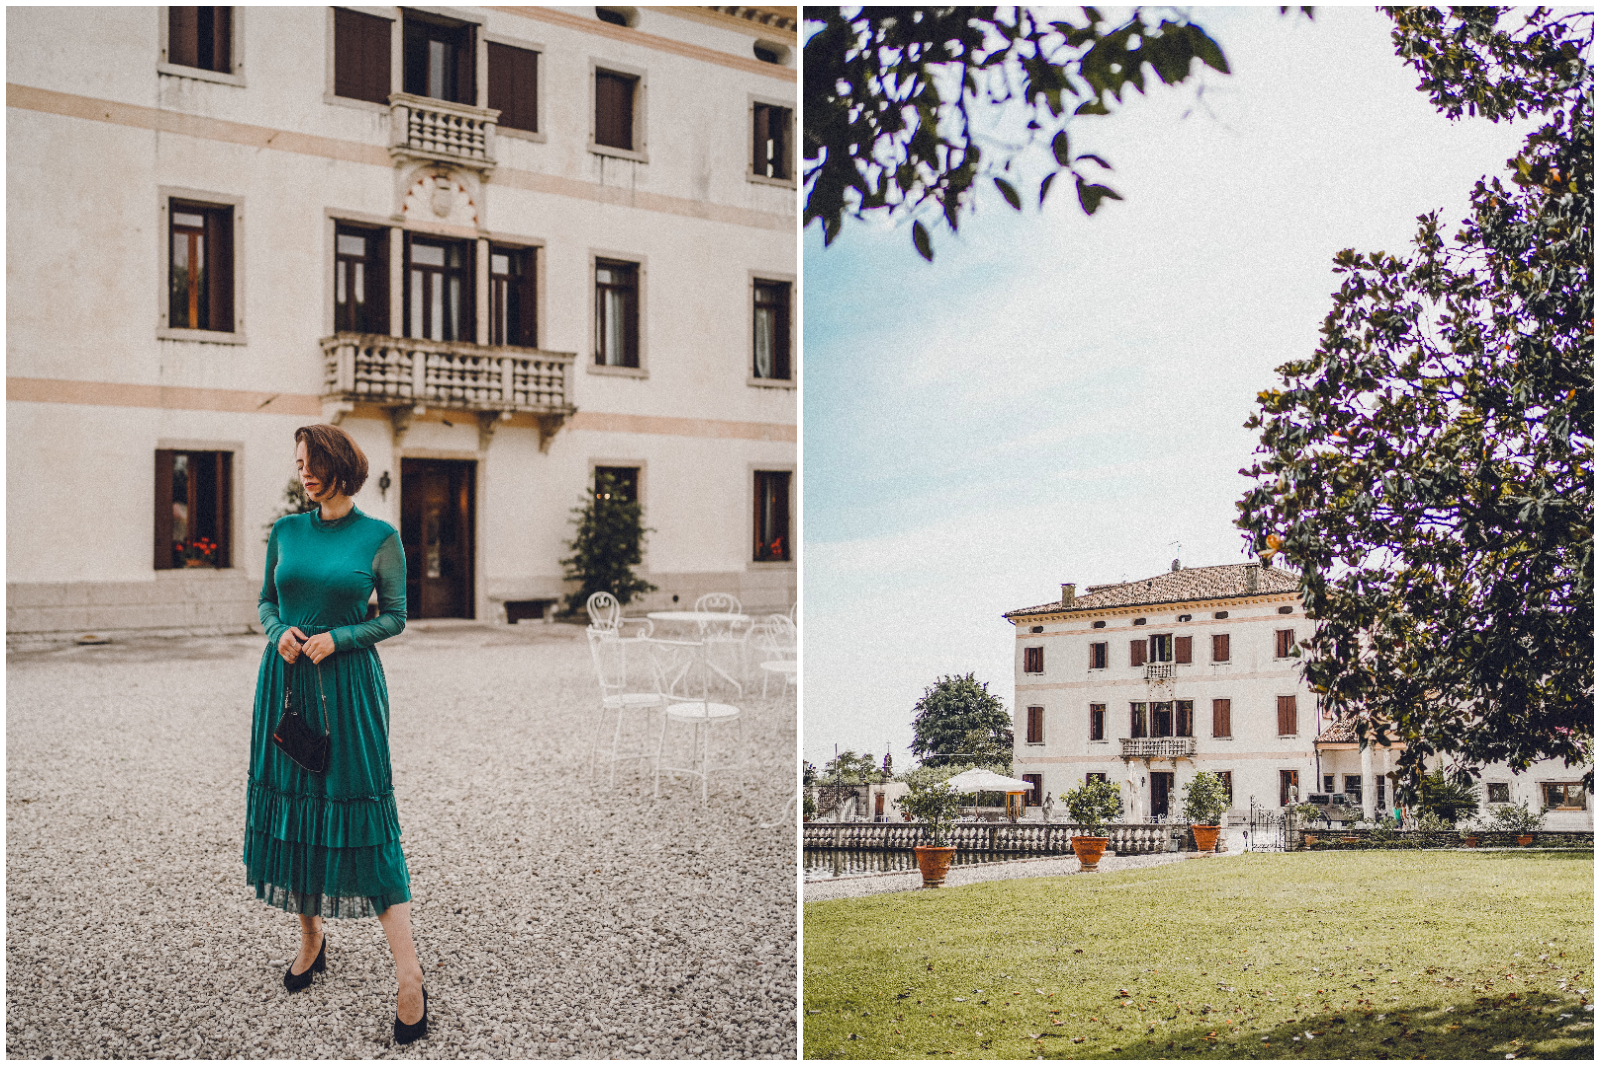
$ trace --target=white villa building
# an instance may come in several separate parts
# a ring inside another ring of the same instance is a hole
[[[1393,806],[1396,761],[1388,747],[1359,748],[1347,723],[1327,720],[1303,679],[1294,647],[1313,629],[1296,592],[1295,575],[1255,563],[1185,569],[1175,560],[1171,571],[1150,578],[1089,588],[1079,597],[1073,584],[1063,584],[1059,601],[1007,612],[1016,634],[1015,775],[1034,784],[1031,806],[1098,776],[1122,786],[1126,817],[1138,819],[1182,814],[1182,787],[1200,770],[1219,774],[1228,788],[1235,813],[1327,798],[1359,808],[1366,819]],[[1550,759],[1517,776],[1499,764],[1483,769],[1480,786],[1483,803],[1528,802],[1532,808],[1547,807],[1546,829],[1593,831],[1592,796],[1581,787],[1583,771]]]
[[[641,573],[660,588],[634,609],[688,607],[704,591],[733,591],[752,614],[795,601],[796,8],[790,7],[8,8],[7,623],[11,634],[240,631],[254,625],[269,522],[282,512],[298,425],[339,423],[367,452],[371,474],[357,505],[399,527],[408,553],[410,615],[512,621],[541,615],[560,594],[572,513],[601,473],[642,503],[649,534]]]

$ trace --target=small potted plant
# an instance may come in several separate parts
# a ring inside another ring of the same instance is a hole
[[[187,568],[195,568],[213,566],[218,550],[217,543],[203,536],[186,541],[175,541],[173,545],[175,559]]]
[[[1541,828],[1544,818],[1543,811],[1535,812],[1525,804],[1496,806],[1487,820],[1487,829],[1515,836],[1516,846],[1523,847],[1530,846],[1534,839],[1533,834]]]
[[[905,776],[909,791],[896,802],[903,812],[925,823],[930,843],[916,846],[914,850],[923,879],[923,889],[942,887],[957,848],[949,843],[950,831],[961,807],[961,796],[950,787],[945,773],[932,767],[916,769]]]
[[[1083,833],[1072,837],[1072,847],[1080,863],[1080,872],[1096,872],[1101,858],[1109,842],[1105,825],[1118,815],[1121,807],[1119,788],[1104,779],[1087,779],[1083,785],[1062,795],[1072,820]]]
[[[1216,842],[1220,832],[1220,819],[1228,806],[1228,799],[1221,781],[1216,775],[1201,770],[1185,786],[1185,814],[1191,825],[1198,850],[1203,854],[1210,855],[1215,853]]]

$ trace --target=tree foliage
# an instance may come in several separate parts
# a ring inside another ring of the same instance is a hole
[[[1221,48],[1204,30],[1174,8],[1159,20],[1136,7],[1126,21],[1111,24],[1092,6],[1058,19],[1046,19],[1025,7],[865,7],[807,9],[808,21],[821,22],[804,48],[805,224],[821,221],[825,246],[837,238],[845,219],[880,210],[892,218],[920,214],[941,221],[953,233],[976,188],[991,183],[1011,207],[1020,211],[1024,197],[1013,163],[1032,145],[1048,145],[1048,171],[1037,188],[1040,207],[1062,173],[1071,177],[1082,211],[1092,215],[1104,200],[1122,197],[1100,179],[1112,166],[1097,154],[1074,150],[1069,130],[1075,118],[1109,115],[1129,88],[1143,94],[1148,75],[1168,86],[1190,79],[1196,61],[1226,74],[1229,69]],[[974,128],[974,110],[1019,105],[1028,115],[1024,144],[999,144]],[[927,260],[933,259],[932,238],[920,217],[912,225],[913,246]]]
[[[1469,217],[1449,241],[1435,211],[1422,216],[1409,254],[1341,252],[1334,259],[1341,282],[1314,355],[1286,363],[1247,425],[1262,432],[1239,522],[1259,553],[1281,552],[1300,573],[1300,592],[1317,627],[1308,644],[1307,679],[1334,713],[1354,719],[1358,736],[1405,743],[1400,768],[1415,787],[1430,755],[1455,752],[1471,765],[1505,760],[1515,771],[1545,757],[1590,763],[1593,719],[1593,376],[1591,15],[1485,8],[1390,8],[1396,52],[1421,75],[1421,89],[1444,115],[1536,121],[1503,179],[1481,179],[1472,191]]]
[[[941,766],[957,760],[969,761],[967,745],[975,740],[985,740],[987,752],[998,746],[1009,752],[1014,744],[1010,717],[999,698],[988,691],[988,682],[978,683],[970,673],[962,676],[950,675],[939,678],[914,705],[912,751],[924,766]]]
[[[561,560],[566,580],[580,581],[580,587],[566,597],[566,611],[575,613],[583,609],[590,595],[597,591],[611,592],[623,606],[639,595],[657,590],[655,586],[634,573],[633,568],[641,563],[644,535],[650,531],[643,526],[641,504],[627,498],[608,473],[597,473],[595,491],[572,511],[576,534],[567,545],[573,554]]]
[[[1441,767],[1422,779],[1419,790],[1418,805],[1419,813],[1430,813],[1451,826],[1462,819],[1477,814],[1479,807],[1478,798],[1468,782],[1459,776],[1447,775]]]

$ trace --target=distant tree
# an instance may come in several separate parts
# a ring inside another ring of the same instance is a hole
[[[566,597],[566,612],[576,613],[584,608],[590,595],[597,591],[611,592],[623,606],[638,595],[656,590],[656,586],[637,576],[632,569],[641,563],[644,535],[650,531],[643,526],[641,505],[635,500],[628,500],[609,474],[598,472],[594,491],[572,510],[575,536],[567,545],[573,554],[561,560],[566,580],[580,581],[580,587]]]
[[[284,489],[279,507],[270,519],[265,523],[263,541],[269,544],[272,526],[283,517],[310,512],[319,506],[308,497],[298,476],[293,476],[288,481]]]
[[[977,732],[986,744],[996,744],[1010,751],[1013,741],[1010,716],[999,698],[988,691],[987,682],[979,683],[971,672],[965,676],[950,675],[939,678],[914,705],[912,750],[923,765],[941,766],[966,752],[970,734]]]
[[[870,783],[877,778],[877,764],[875,759],[870,753],[858,754],[848,749],[839,753],[824,766],[823,775],[834,783]]]
[[[803,761],[803,787],[811,787],[814,783],[817,777],[817,770],[814,764],[807,760]]]
[[[1281,385],[1259,394],[1260,409],[1246,424],[1262,432],[1239,522],[1257,552],[1281,555],[1300,572],[1300,594],[1316,626],[1307,644],[1306,678],[1331,711],[1353,719],[1359,737],[1404,741],[1399,768],[1415,788],[1431,755],[1454,752],[1468,766],[1504,761],[1517,771],[1544,757],[1587,766],[1585,785],[1593,783],[1593,205],[1592,14],[1460,7],[1388,9],[1397,53],[1421,75],[1421,89],[1444,115],[1538,122],[1508,166],[1509,178],[1478,181],[1464,226],[1448,241],[1436,211],[1423,216],[1408,256],[1345,250],[1334,258],[1342,278],[1315,354],[1280,366]]]
[[[804,47],[805,224],[820,220],[825,246],[838,236],[845,220],[879,212],[893,218],[922,214],[956,232],[961,211],[979,185],[991,183],[1014,210],[1035,193],[1018,189],[1019,172],[1012,167],[1030,146],[1048,144],[1048,152],[1035,153],[1049,169],[1036,190],[1040,207],[1061,173],[1071,176],[1082,211],[1092,215],[1104,200],[1122,198],[1099,178],[1111,165],[1097,154],[1074,151],[1068,133],[1074,118],[1109,115],[1129,88],[1143,94],[1148,73],[1167,86],[1189,80],[1196,60],[1224,74],[1230,69],[1219,45],[1180,9],[1163,8],[1159,20],[1138,7],[1122,22],[1110,23],[1092,6],[1052,19],[1025,7],[881,7],[805,9],[808,24],[819,24]],[[1019,107],[1027,117],[1024,144],[1002,145],[974,130],[974,110]],[[912,226],[913,246],[927,260],[934,256],[928,227],[919,217]]]
[[[1465,778],[1461,775],[1447,775],[1443,769],[1437,769],[1422,779],[1418,801],[1418,810],[1435,815],[1444,822],[1452,825],[1461,819],[1477,814],[1479,805],[1477,797],[1470,785],[1470,778]]]
[[[987,729],[974,729],[965,734],[961,741],[962,757],[977,766],[989,769],[1004,776],[1011,776],[1014,750],[1012,733],[1008,730],[999,736]]]

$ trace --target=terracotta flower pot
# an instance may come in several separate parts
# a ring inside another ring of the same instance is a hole
[[[923,878],[923,889],[942,887],[956,850],[955,846],[943,846],[919,845],[914,848],[919,868]]]
[[[1532,835],[1519,835],[1516,839],[1517,846],[1522,847],[1527,847],[1531,845],[1534,839]]]
[[[1207,826],[1193,825],[1191,827],[1199,852],[1206,854],[1214,854],[1217,841],[1220,831],[1220,825]]]
[[[1080,863],[1080,872],[1097,872],[1098,864],[1109,843],[1109,837],[1074,836],[1071,841],[1074,852]]]
[[[184,560],[184,564],[185,568],[199,568],[209,565],[209,562],[204,559],[192,558]]]
[[[1465,839],[1465,846],[1469,848],[1476,848],[1479,846],[1480,840],[1479,836],[1475,835],[1468,835]]]

